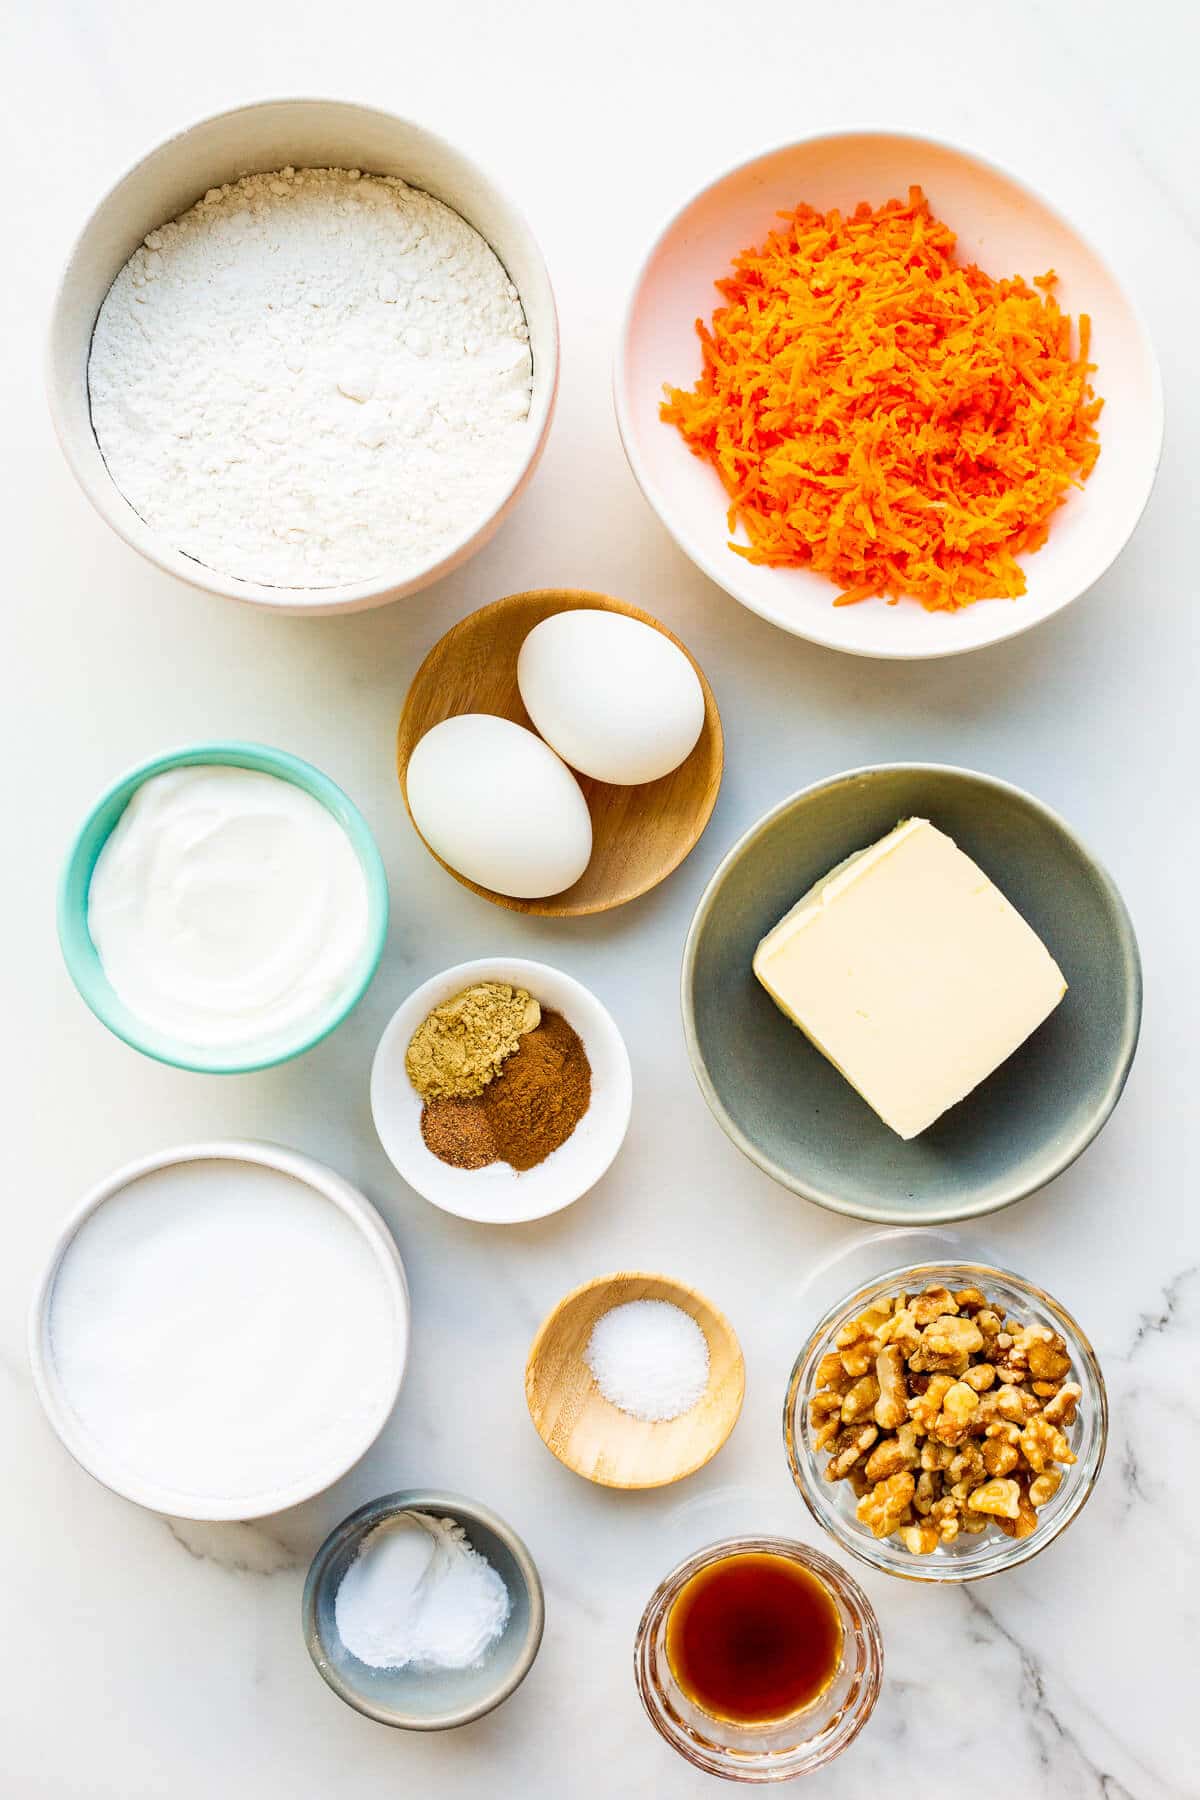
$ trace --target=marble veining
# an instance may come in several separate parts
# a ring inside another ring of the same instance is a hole
[[[1009,1629],[1005,1627],[987,1607],[977,1585],[964,1588],[964,1599],[983,1629],[983,1641],[994,1635],[1012,1650],[1018,1663],[1018,1707],[1026,1732],[1031,1740],[1048,1792],[1085,1794],[1094,1785],[1094,1793],[1120,1800],[1130,1792],[1111,1774],[1097,1765],[1071,1729],[1063,1722],[1049,1694],[1047,1679],[1035,1653]]]
[[[261,1522],[208,1523],[163,1516],[163,1521],[172,1539],[190,1556],[200,1561],[212,1563],[232,1573],[270,1577],[283,1572],[306,1569],[310,1557],[301,1549],[286,1543]]]
[[[1182,1270],[1169,1281],[1163,1291],[1161,1305],[1154,1310],[1141,1315],[1126,1357],[1132,1360],[1142,1347],[1153,1336],[1171,1331],[1173,1327],[1183,1323],[1190,1327],[1195,1322],[1186,1311],[1193,1299],[1193,1291],[1200,1275],[1200,1266],[1190,1265]]]

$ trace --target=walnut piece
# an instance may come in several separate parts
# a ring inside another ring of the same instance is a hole
[[[1020,1463],[1020,1450],[1014,1445],[1001,1439],[987,1439],[983,1445],[982,1454],[983,1465],[988,1476],[997,1477],[1008,1475]]]
[[[935,1320],[922,1331],[922,1343],[933,1355],[957,1357],[961,1355],[969,1356],[982,1349],[984,1340],[977,1326],[968,1318],[957,1316],[945,1316]]]
[[[923,1471],[917,1480],[913,1501],[914,1509],[923,1515],[930,1513],[942,1494],[942,1474],[938,1471]]]
[[[914,1478],[910,1472],[902,1471],[878,1483],[857,1503],[856,1514],[860,1522],[868,1526],[874,1536],[878,1538],[887,1537],[908,1519],[915,1488]]]
[[[1015,1520],[1020,1510],[1021,1490],[1016,1480],[1005,1478],[997,1478],[989,1481],[969,1495],[967,1502],[969,1508],[973,1511]]]
[[[1020,1448],[1027,1464],[1035,1473],[1042,1473],[1049,1463],[1074,1463],[1076,1459],[1063,1432],[1040,1415],[1030,1419],[1020,1436]]]
[[[1070,1358],[1064,1338],[1049,1326],[1012,1320],[975,1285],[955,1290],[932,1284],[919,1294],[900,1293],[872,1302],[837,1331],[833,1347],[820,1357],[808,1406],[810,1443],[828,1457],[822,1476],[831,1483],[845,1479],[856,1499],[856,1517],[877,1539],[894,1535],[911,1554],[922,1555],[993,1527],[1018,1541],[1038,1530],[1039,1510],[1054,1496],[1075,1457],[1067,1434],[1075,1423],[1083,1388],[1070,1377]]]
[[[1024,1423],[1040,1410],[1036,1397],[1006,1380],[1005,1383],[981,1404],[987,1407],[991,1401],[996,1413],[1003,1419],[1020,1424]]]
[[[953,1485],[965,1480],[973,1487],[987,1480],[988,1474],[980,1446],[969,1440],[952,1458],[946,1470],[946,1480]]]
[[[832,1351],[821,1358],[816,1373],[816,1384],[818,1389],[831,1388],[841,1392],[850,1385],[840,1355]]]
[[[1070,1370],[1070,1361],[1064,1340],[1057,1333],[1050,1333],[1030,1343],[1027,1352],[1027,1360],[1030,1373],[1036,1381],[1055,1381],[1064,1379]]]
[[[835,1340],[845,1374],[856,1380],[867,1373],[878,1351],[879,1344],[873,1333],[864,1326],[861,1320],[857,1320],[840,1329]]]
[[[945,1444],[957,1444],[965,1437],[971,1417],[980,1405],[979,1396],[964,1382],[956,1381],[944,1394],[941,1412],[932,1429],[932,1435]]]
[[[860,1498],[869,1491],[873,1484],[866,1474],[864,1466],[860,1460],[850,1469],[849,1473],[845,1478],[856,1498]]]
[[[898,1344],[910,1349],[916,1346],[920,1340],[920,1330],[910,1310],[898,1307],[892,1316],[881,1326],[877,1335],[882,1345]]]
[[[875,1377],[878,1387],[878,1397],[874,1411],[875,1422],[883,1429],[894,1430],[904,1425],[908,1417],[908,1407],[904,1376],[904,1355],[898,1344],[892,1343],[884,1347],[876,1358]]]
[[[920,1326],[924,1327],[943,1315],[958,1313],[958,1304],[944,1286],[929,1288],[912,1300],[909,1308],[915,1322]]]
[[[809,1417],[812,1430],[814,1447],[819,1450],[825,1449],[837,1434],[841,1423],[841,1396],[834,1391],[822,1390],[814,1394],[809,1402]]]
[[[847,1424],[873,1414],[876,1402],[879,1397],[879,1385],[873,1374],[863,1374],[846,1393],[842,1400],[842,1418]]]
[[[933,1376],[924,1392],[910,1402],[910,1415],[920,1435],[930,1435],[940,1414],[944,1398],[954,1384],[952,1376],[939,1374]]]
[[[1016,1539],[1022,1539],[1030,1535],[1037,1527],[1038,1521],[1036,1511],[1030,1502],[1025,1488],[1018,1487],[1018,1509],[1014,1519],[1003,1516],[997,1517],[995,1522],[1004,1534]]]
[[[851,1427],[841,1430],[831,1443],[831,1459],[824,1471],[824,1480],[831,1482],[843,1478],[875,1442],[878,1437],[878,1430],[873,1424],[859,1427]]]
[[[1058,1390],[1054,1397],[1049,1400],[1043,1409],[1043,1418],[1052,1424],[1068,1427],[1074,1423],[1078,1403],[1082,1396],[1082,1390],[1079,1384],[1072,1382],[1065,1382]]]
[[[1033,1478],[1028,1490],[1028,1498],[1033,1508],[1039,1508],[1044,1505],[1051,1499],[1061,1483],[1062,1477],[1058,1470],[1049,1470]]]
[[[951,1542],[959,1535],[961,1510],[957,1502],[951,1496],[946,1496],[936,1502],[930,1510],[930,1519],[935,1525],[940,1539],[944,1542]]]
[[[896,1435],[886,1439],[873,1450],[865,1466],[866,1477],[872,1482],[883,1480],[905,1469],[913,1469],[917,1464],[916,1429],[910,1424],[905,1424]]]

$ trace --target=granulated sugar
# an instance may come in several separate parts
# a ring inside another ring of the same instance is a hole
[[[385,1417],[395,1379],[397,1326],[390,1291],[370,1246],[346,1215],[307,1184],[269,1167],[215,1158],[154,1170],[100,1205],[71,1240],[55,1282],[50,1319],[51,1356],[68,1405],[105,1458],[130,1477],[177,1493],[228,1500],[231,1517],[258,1497],[322,1475],[331,1480],[366,1444]]]
[[[116,277],[98,315],[87,371],[93,428],[113,480],[139,515],[172,546],[221,573],[271,586],[320,587],[415,572],[439,559],[483,523],[515,482],[527,457],[532,364],[521,299],[496,255],[475,229],[444,204],[398,180],[343,169],[284,169],[212,190],[187,213],[151,232]]]

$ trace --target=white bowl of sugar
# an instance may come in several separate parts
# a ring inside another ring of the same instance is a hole
[[[521,215],[476,164],[428,129],[376,109],[326,99],[259,102],[200,122],[151,151],[99,203],[70,254],[53,310],[47,368],[49,406],[68,463],[101,517],[153,564],[199,588],[278,611],[319,615],[368,608],[419,590],[463,563],[490,538],[529,482],[548,435],[558,381],[558,330],[551,284],[535,238]]]
[[[111,1490],[148,1508],[179,1517],[228,1521],[265,1516],[307,1500],[341,1477],[371,1446],[392,1412],[406,1366],[410,1317],[406,1277],[396,1246],[380,1216],[359,1192],[333,1171],[292,1151],[266,1144],[226,1141],[184,1146],[147,1156],[116,1171],[92,1189],[65,1224],[34,1296],[28,1345],[35,1386],[52,1425],[76,1462]]]

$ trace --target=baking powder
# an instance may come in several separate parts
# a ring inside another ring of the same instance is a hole
[[[117,486],[144,521],[174,547],[223,574],[270,585],[319,588],[387,575],[402,579],[437,561],[478,528],[514,485],[527,456],[532,373],[528,332],[517,291],[485,239],[446,205],[396,179],[333,169],[288,169],[214,189],[180,218],[151,232],[116,277],[97,318],[88,371],[92,421],[101,452]]]
[[[335,1595],[335,1622],[342,1642],[355,1657],[373,1667],[462,1669],[479,1666],[503,1632],[511,1611],[511,1598],[502,1577],[469,1542],[461,1524],[417,1511],[402,1511],[367,1534]]]

